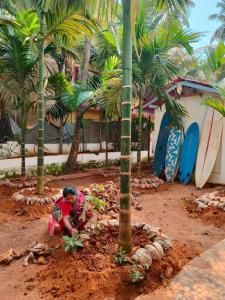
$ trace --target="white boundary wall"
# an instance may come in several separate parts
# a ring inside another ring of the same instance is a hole
[[[3,156],[7,156],[7,158],[15,157],[19,157],[20,155],[20,146],[18,142],[9,141],[9,142],[4,144],[0,144],[1,147],[0,152],[0,157]],[[53,154],[58,154],[59,152],[59,144],[57,143],[55,144],[46,144],[44,145],[46,152],[49,152]],[[99,151],[100,147],[99,143],[89,143],[84,145],[85,149],[84,150],[95,151]],[[31,144],[26,144],[26,149],[30,154],[34,154],[37,153],[37,145]],[[67,154],[70,152],[71,144],[63,144],[63,154]],[[108,147],[109,150],[113,149],[113,144],[109,142]],[[80,143],[79,147],[79,151],[83,151],[83,145]],[[106,149],[105,148],[105,142],[102,142],[102,150]]]
[[[201,136],[202,129],[206,115],[208,110],[212,109],[202,104],[201,103],[204,97],[213,96],[210,94],[202,97],[198,96],[199,95],[181,98],[180,102],[186,109],[188,111],[189,117],[186,118],[184,125],[185,133],[192,122],[197,122],[200,129],[200,134]],[[216,161],[214,167],[213,171],[208,181],[210,183],[221,184],[225,184],[225,118],[223,124],[223,131],[222,136],[221,147]],[[153,136],[153,150],[155,147],[158,135],[162,117],[165,111],[165,105],[163,105],[161,110],[155,110],[155,124]]]
[[[8,159],[0,160],[0,171],[5,170],[14,170],[19,172],[21,167],[21,158],[10,158],[12,159]],[[105,159],[105,153],[99,153],[99,155],[98,155],[86,153],[84,154],[78,154],[77,162],[88,163],[86,162],[93,161],[104,161]],[[54,163],[55,163],[59,164],[64,163],[67,161],[68,155],[56,155],[54,156],[45,156],[44,159],[44,164],[47,165]],[[37,157],[30,157],[26,158],[26,168],[35,168],[37,165]],[[120,159],[120,152],[109,152],[107,157],[111,160]],[[132,152],[132,157],[131,155],[132,163],[136,163],[137,159],[137,152],[135,151],[136,152]],[[142,151],[142,159],[147,158],[148,154],[148,152],[146,151]]]

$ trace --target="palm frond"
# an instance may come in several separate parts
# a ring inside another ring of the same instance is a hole
[[[4,74],[5,79],[9,80],[13,80],[19,84],[21,88],[25,88],[25,82],[29,82],[32,83],[34,78],[37,75],[35,71],[35,67],[37,63],[37,59],[30,53],[29,45],[23,43],[15,33],[11,30],[4,26],[0,28],[1,37],[0,44],[0,70],[1,74]]]
[[[217,100],[213,98],[207,98],[202,101],[202,104],[206,105],[214,109],[220,113],[224,118],[225,116],[225,102],[223,100],[219,99]]]
[[[44,39],[47,40],[53,35],[59,39],[66,45],[73,45],[76,38],[78,34],[83,33],[90,35],[92,34],[92,31],[95,26],[94,23],[83,16],[78,14],[73,9],[69,8],[62,11],[60,7],[54,11],[48,10],[45,14],[45,19],[47,30]]]
[[[80,84],[76,83],[73,87],[73,93],[71,94],[65,93],[61,95],[62,102],[69,111],[75,111],[78,109],[85,111],[88,109],[90,102],[94,105],[93,97],[94,91],[90,89],[84,88]]]
[[[183,129],[183,122],[186,117],[188,117],[188,113],[187,111],[182,104],[181,104],[174,98],[167,94],[165,94],[161,96],[165,99],[165,103],[166,111],[170,114],[171,118],[171,123],[169,124],[173,127],[175,127],[178,129]]]
[[[54,74],[49,77],[48,78],[48,88],[49,88],[54,91],[55,95],[57,96],[63,93],[73,94],[73,89],[72,85],[66,78],[65,74],[63,73],[58,73]]]
[[[169,9],[173,10],[177,10],[181,9],[184,10],[186,5],[190,3],[190,1],[188,0],[156,0],[155,3],[156,1],[156,6],[160,8],[163,8],[161,7],[165,6]]]

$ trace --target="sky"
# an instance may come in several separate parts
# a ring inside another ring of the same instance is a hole
[[[209,20],[208,17],[211,14],[220,12],[216,6],[217,0],[194,0],[193,2],[195,3],[195,7],[191,9],[189,20],[190,24],[190,28],[195,31],[206,32],[205,36],[201,38],[199,42],[194,45],[195,48],[197,48],[208,45],[210,41],[212,34],[215,30],[220,24],[215,21]]]

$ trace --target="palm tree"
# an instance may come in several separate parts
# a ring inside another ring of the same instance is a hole
[[[35,93],[35,81],[37,81],[37,71],[36,69],[37,61],[36,57],[32,56],[29,45],[23,43],[23,42],[19,37],[16,30],[10,28],[10,29],[6,26],[2,26],[0,29],[0,66],[1,78],[3,89],[8,91],[11,95],[14,104],[13,107],[20,110],[21,116],[21,175],[25,176],[26,172],[25,161],[25,138],[27,126],[27,119],[29,111],[31,110],[34,104],[30,97],[31,92],[34,91]]]
[[[123,73],[122,87],[121,120],[121,156],[120,161],[121,167],[120,180],[121,184],[120,189],[120,212],[119,219],[120,227],[119,225],[118,246],[127,252],[131,252],[132,247],[131,224],[130,200],[131,190],[130,184],[131,174],[131,111],[132,89],[132,30],[131,17],[132,5],[131,0],[123,0],[123,53],[122,57]]]
[[[76,120],[72,144],[69,155],[68,159],[65,166],[65,172],[68,173],[73,172],[77,158],[79,148],[80,134],[81,125],[85,111],[82,107],[77,107],[76,116]],[[83,88],[87,87],[88,83],[88,69],[92,58],[92,65],[96,57],[101,57],[102,62],[105,56],[100,55],[92,57],[91,48],[92,42],[90,38],[86,35],[84,43],[83,55],[83,59],[81,63],[81,68],[79,76],[79,81]],[[114,16],[116,0],[115,3],[109,3],[106,5],[101,1],[96,1],[94,4],[92,0],[86,3],[88,8],[88,12],[95,17],[100,21],[107,19],[107,21],[111,20]],[[97,38],[105,38],[104,34],[99,34],[102,31],[98,31]],[[97,73],[101,70],[98,63],[98,68]],[[107,16],[109,13],[110,17]],[[104,17],[106,14],[106,18]]]
[[[73,139],[68,159],[65,166],[65,172],[70,172],[74,170],[75,164],[77,160],[78,150],[79,152],[80,134],[81,125],[83,118],[83,116],[87,109],[88,109],[89,105],[86,105],[85,110],[82,105],[79,105],[75,107],[77,108],[76,112],[76,121],[74,131]],[[83,62],[80,74],[80,82],[81,86],[84,91],[83,92],[86,90],[88,82],[88,69],[90,61],[91,53],[91,41],[88,36],[85,39],[83,55]],[[86,98],[83,100],[87,100]],[[85,92],[89,93],[88,91]]]
[[[121,135],[121,188],[120,211],[120,222],[118,242],[120,247],[129,252],[132,248],[131,235],[130,210],[130,180],[131,174],[130,163],[131,145],[130,141],[131,137],[131,118],[130,120],[131,112],[132,86],[132,15],[134,19],[136,6],[131,5],[138,1],[127,0],[123,0],[123,71],[122,103]],[[162,8],[164,4],[170,9],[184,9],[185,5],[190,1],[184,0],[155,0],[156,7]]]
[[[165,86],[174,78],[180,75],[181,71],[182,62],[178,61],[171,53],[176,49],[182,50],[186,52],[190,55],[194,52],[191,43],[196,42],[199,35],[198,33],[193,33],[183,29],[179,22],[174,22],[166,29],[164,29],[164,23],[155,23],[153,19],[155,26],[151,26],[152,30],[150,33],[143,30],[138,30],[137,33],[141,42],[140,56],[134,55],[133,82],[133,86],[134,96],[139,100],[139,118],[138,141],[138,152],[137,156],[138,160],[138,173],[141,174],[141,152],[142,130],[142,102],[147,99],[155,95],[162,95]],[[168,101],[168,97],[164,97],[166,104],[168,110],[174,110],[169,112],[174,116],[172,122],[178,127],[182,127],[182,120],[187,114],[180,104],[175,101],[171,98]],[[171,108],[170,103],[174,103]],[[142,16],[142,21],[143,23],[144,16]]]
[[[93,100],[94,94],[92,87],[87,85],[84,87],[82,83],[79,84],[75,82],[73,92],[72,94],[66,94],[62,95],[62,100],[63,104],[68,111],[72,111],[76,112],[76,121],[75,125],[73,141],[71,147],[70,156],[67,162],[67,164],[69,160],[69,169],[67,165],[66,167],[65,172],[71,171],[70,167],[70,163],[71,164],[74,171],[75,164],[76,162],[79,149],[80,139],[80,131],[82,123],[83,116],[86,111],[95,104],[95,101]]]
[[[47,111],[47,115],[51,117],[54,120],[59,120],[60,125],[59,130],[59,153],[62,154],[63,152],[63,127],[67,117],[70,112],[62,100],[62,97],[64,93],[72,94],[73,93],[73,89],[71,84],[70,83],[66,78],[64,73],[56,73],[48,78],[48,89],[50,88],[54,95],[53,99],[55,100],[55,104],[50,107]],[[51,96],[47,98],[51,99]]]
[[[216,30],[213,34],[212,39],[212,40],[216,40],[215,39],[224,41],[225,39],[225,0],[221,0],[219,1],[218,1],[216,6],[220,9],[220,12],[216,14],[211,14],[209,17],[209,19],[218,21],[218,22],[222,23]]]
[[[37,193],[42,195],[44,187],[44,122],[45,112],[44,108],[45,102],[45,81],[44,58],[44,47],[53,41],[58,41],[64,44],[73,44],[77,34],[83,33],[87,34],[91,34],[91,28],[93,24],[81,15],[85,12],[80,10],[81,1],[76,1],[75,3],[71,1],[49,0],[51,1],[37,0],[39,1],[29,0],[30,4],[34,7],[37,20],[36,24],[32,23],[32,27],[29,31],[29,36],[26,37],[26,40],[30,39],[31,41],[36,43],[36,49],[38,53],[39,71],[39,90],[38,113],[38,117],[39,121],[38,126],[38,153],[37,176]],[[33,9],[30,13],[34,14]]]

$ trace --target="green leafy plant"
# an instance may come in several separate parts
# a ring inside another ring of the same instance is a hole
[[[54,164],[47,165],[45,168],[45,175],[52,175],[57,176],[63,172],[64,166],[65,165],[61,164],[53,163]]]
[[[84,198],[92,204],[94,211],[98,212],[99,213],[105,212],[104,211],[104,207],[105,209],[106,202],[95,196],[91,195],[88,195]]]
[[[87,163],[84,163],[76,162],[75,167],[74,169],[77,170],[81,170],[79,171],[86,170],[94,168],[102,168],[106,167],[106,162],[105,164],[105,162],[101,162],[91,161]],[[109,160],[108,162],[108,166],[107,167],[116,166],[120,165],[119,164],[119,160],[117,159],[113,160]]]
[[[11,179],[18,178],[20,176],[18,172],[15,170],[4,170],[0,172],[0,177],[6,179]]]
[[[131,283],[135,284],[138,283],[144,279],[145,277],[139,270],[139,266],[138,266],[135,264],[134,263],[131,272],[130,270],[131,279]]]
[[[130,262],[130,261],[125,255],[126,252],[120,247],[119,249],[118,247],[118,250],[115,256],[115,263],[118,265],[124,265]]]
[[[64,248],[65,252],[69,251],[74,255],[76,254],[79,247],[83,247],[83,243],[82,240],[79,239],[79,235],[77,234],[74,235],[70,237],[68,236],[63,236],[63,240],[65,241],[64,246]]]
[[[93,192],[100,193],[105,191],[104,185],[102,184],[97,185],[97,183],[92,190]]]

